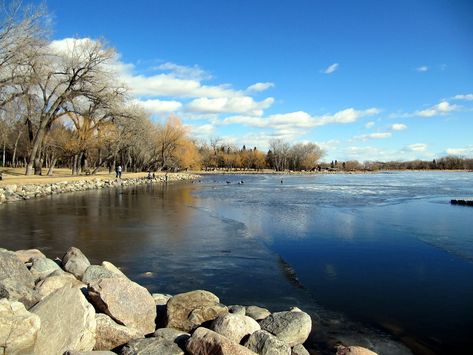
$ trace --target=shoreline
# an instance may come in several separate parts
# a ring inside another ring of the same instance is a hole
[[[200,176],[192,173],[156,173],[154,179],[148,179],[146,173],[136,173],[129,177],[118,178],[97,176],[61,177],[43,177],[36,178],[34,182],[29,181],[24,183],[20,183],[22,179],[15,179],[15,178],[3,180],[0,186],[0,204],[32,199],[44,197],[57,194],[107,188],[112,188],[124,186],[133,186],[147,184],[163,184],[197,180]]]

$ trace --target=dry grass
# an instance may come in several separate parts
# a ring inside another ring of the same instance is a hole
[[[41,176],[28,176],[24,175],[26,169],[22,168],[0,168],[3,178],[0,182],[0,186],[7,185],[47,184],[64,181],[90,180],[99,178],[102,179],[108,179],[115,178],[115,173],[110,174],[106,171],[99,172],[95,175],[87,175],[71,176],[71,169],[65,169],[59,168],[54,170],[54,174],[50,176],[45,175]],[[133,173],[122,172],[122,178],[130,178],[143,177],[147,176],[147,172]],[[156,173],[157,176],[165,174],[163,173]]]

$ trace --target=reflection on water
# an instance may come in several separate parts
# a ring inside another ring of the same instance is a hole
[[[199,288],[215,292],[225,304],[254,304],[277,310],[298,306],[311,313],[315,322],[311,343],[322,353],[339,341],[370,346],[385,354],[404,354],[409,352],[378,329],[384,329],[419,354],[454,352],[465,353],[473,344],[468,332],[473,326],[473,236],[470,228],[473,209],[448,205],[449,198],[473,195],[473,174],[404,174],[296,176],[285,176],[283,185],[278,176],[208,176],[199,184],[164,186],[146,186],[83,192],[0,206],[0,246],[10,249],[40,248],[50,257],[61,256],[71,244],[83,249],[93,264],[108,260],[123,268],[128,275],[153,291],[173,294]]]

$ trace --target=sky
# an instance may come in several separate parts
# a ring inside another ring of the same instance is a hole
[[[316,142],[325,150],[324,160],[389,160],[434,159],[449,154],[473,158],[473,0],[361,0],[357,1],[281,0],[189,0],[149,1],[45,0],[52,19],[52,39],[58,46],[73,39],[103,40],[116,50],[117,79],[127,84],[133,98],[144,106],[155,120],[164,120],[172,114],[180,117],[193,136],[201,140],[218,139],[223,143],[267,150],[272,139],[280,138],[290,143]]]

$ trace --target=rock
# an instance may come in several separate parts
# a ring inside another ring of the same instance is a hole
[[[36,315],[27,311],[22,303],[15,301],[10,301],[6,299],[0,299],[0,354],[24,354],[33,353],[38,331],[39,331],[41,322],[39,316]]]
[[[186,331],[190,331],[196,328],[205,322],[215,319],[218,315],[228,313],[227,307],[219,303],[219,298],[210,292],[201,290],[197,290],[189,292],[178,294],[169,299],[166,308],[166,327],[174,328]]]
[[[41,297],[37,291],[30,287],[16,281],[12,279],[5,279],[0,281],[0,292],[1,298],[6,298],[12,301],[17,301],[23,303],[27,309],[29,309],[40,301]]]
[[[67,285],[71,287],[81,288],[87,286],[76,279],[73,275],[66,273],[62,272],[62,274],[57,274],[52,276],[50,275],[43,280],[39,281],[37,285],[36,284],[36,289],[40,295],[41,299],[43,299],[50,294],[55,291]]]
[[[162,339],[176,343],[180,348],[184,350],[185,349],[185,345],[187,341],[190,337],[190,334],[173,328],[162,328],[158,329],[154,332],[153,337],[158,338],[162,338]]]
[[[94,348],[96,350],[110,350],[127,343],[131,340],[144,337],[145,335],[136,330],[116,323],[112,318],[105,314],[96,314],[96,342]]]
[[[172,296],[173,295],[165,294],[153,293],[152,296],[154,300],[156,305],[159,306],[166,305],[168,301]]]
[[[291,348],[284,342],[268,332],[263,330],[259,330],[250,335],[250,336],[244,345],[251,350],[261,355],[291,355]]]
[[[261,329],[260,325],[252,318],[242,315],[228,313],[228,314],[221,315],[212,322],[211,329],[220,334],[240,344],[243,338],[250,335],[256,331]]]
[[[63,354],[66,355],[115,355],[117,354],[111,351],[83,351],[67,351]]]
[[[263,308],[256,306],[249,306],[247,307],[246,308],[246,315],[256,320],[257,321],[264,319],[271,315],[270,311],[264,308]]]
[[[109,270],[102,266],[94,265],[90,265],[86,270],[83,275],[81,280],[85,283],[89,283],[95,280],[101,279],[104,278],[113,278],[122,277],[122,276]]]
[[[19,250],[15,251],[16,256],[24,263],[30,262],[32,258],[44,258],[46,257],[42,252],[37,249],[28,249],[26,250]]]
[[[103,261],[101,265],[101,266],[110,271],[118,275],[122,276],[126,278],[127,276],[118,268],[110,262],[106,261]]]
[[[260,322],[261,328],[273,334],[292,347],[299,344],[303,344],[310,334],[312,324],[310,316],[306,312],[292,311],[286,312],[278,312],[274,313]]]
[[[291,355],[310,355],[310,354],[306,348],[301,344],[298,344],[292,348],[292,352]]]
[[[81,278],[86,270],[90,265],[89,261],[81,251],[78,248],[70,247],[62,258],[62,264],[65,270],[71,273],[77,277]]]
[[[95,342],[95,333],[96,329],[95,310],[87,301],[81,291],[77,288],[66,286],[52,293],[30,310],[41,318],[41,326],[38,336],[35,348],[35,353],[40,354],[61,354],[68,350],[89,351],[93,349]]]
[[[120,353],[122,355],[184,355],[184,351],[175,343],[172,341],[166,340],[162,338],[147,338],[145,339],[138,339],[130,341],[127,345],[124,346]]]
[[[31,259],[32,264],[30,270],[31,273],[36,281],[40,280],[45,278],[52,273],[58,270],[62,271],[60,267],[52,260],[44,257],[35,257]]]
[[[244,306],[238,305],[232,305],[227,307],[230,313],[235,314],[246,315],[246,308]]]
[[[224,355],[254,355],[255,353],[247,348],[242,346],[219,334],[211,330],[199,326],[194,332],[187,342],[186,347],[187,352],[192,355],[211,355],[215,354]]]
[[[357,346],[349,346],[347,347],[342,345],[337,347],[337,350],[336,355],[377,355],[377,353],[363,347]]]
[[[110,316],[114,320],[128,327],[134,328],[144,335],[155,331],[156,307],[153,298],[147,289],[125,278],[106,278],[93,281],[89,283],[88,290],[89,297],[96,308]]]
[[[34,288],[34,279],[32,275],[21,260],[17,257],[15,253],[7,250],[0,248],[0,282],[7,279],[15,280],[18,283],[30,288]]]

